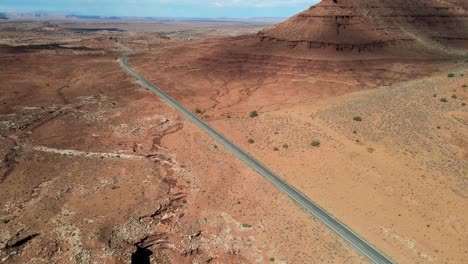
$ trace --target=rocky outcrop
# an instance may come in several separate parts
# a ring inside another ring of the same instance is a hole
[[[288,48],[302,48],[307,49],[328,48],[339,52],[346,51],[354,51],[359,52],[391,47],[410,48],[423,46],[427,49],[437,49],[441,50],[453,48],[458,49],[468,47],[468,2],[460,0],[415,0],[411,1],[403,0],[322,0],[320,3],[282,23],[268,30],[260,32],[258,36],[262,44],[271,44]]]

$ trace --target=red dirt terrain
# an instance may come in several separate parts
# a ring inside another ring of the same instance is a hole
[[[4,46],[0,47],[1,80],[0,113],[0,263],[261,263],[324,263],[366,263],[364,259],[332,232],[316,221],[243,163],[231,155],[204,133],[150,92],[139,86],[134,79],[123,71],[116,59],[121,53],[116,48],[109,32],[85,33],[82,37],[59,26],[52,32],[34,29],[37,23],[1,23]],[[130,32],[115,33],[137,45],[172,45],[176,42],[156,34]],[[181,35],[188,33],[176,23],[171,29]],[[139,23],[125,25],[137,29]],[[250,29],[235,27],[235,32]],[[110,21],[103,26],[114,27]]]
[[[466,1],[362,1],[327,0],[277,26],[257,32],[264,25],[152,22],[0,22],[0,78],[1,82],[0,107],[0,261],[7,263],[169,263],[360,263],[367,261],[335,234],[315,220],[256,173],[126,74],[116,60],[122,52],[115,45],[116,38],[136,51],[128,60],[130,65],[290,183],[399,263],[464,263],[468,256],[467,223],[468,119],[466,104],[468,67],[466,59],[467,20]]]

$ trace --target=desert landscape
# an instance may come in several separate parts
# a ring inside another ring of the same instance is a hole
[[[464,263],[468,256],[468,202],[468,114],[466,106],[468,91],[468,2],[460,0],[407,1],[365,0],[325,0],[281,23],[251,21],[79,20],[74,19],[28,20],[16,18],[0,20],[0,152],[2,156],[0,171],[0,261],[6,263],[368,263],[373,261],[320,221],[219,142],[140,82],[122,67],[120,59],[126,53],[129,65],[194,114],[367,241],[395,263]]]

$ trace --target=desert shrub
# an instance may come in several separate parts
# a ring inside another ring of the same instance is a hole
[[[457,95],[453,94],[451,97],[454,99],[457,99]]]
[[[316,147],[320,146],[320,141],[318,140],[313,140],[311,143],[312,146]]]
[[[258,112],[257,111],[254,111],[250,112],[249,116],[252,118],[257,117],[258,116]]]
[[[466,103],[464,102],[463,101],[462,106],[466,106]]]
[[[274,147],[273,150],[275,151],[279,151],[279,148],[278,147]]]
[[[243,222],[242,227],[247,228],[249,228],[253,226],[250,224],[244,223]]]
[[[270,257],[269,260],[270,262],[274,262],[275,260],[275,258],[274,257]]]
[[[454,77],[455,75],[453,73],[449,73],[448,76],[450,78]]]
[[[202,110],[198,108],[197,109],[196,107],[195,112],[198,114],[202,113]]]
[[[433,94],[433,97],[437,97],[437,94]]]
[[[445,103],[448,102],[447,98],[444,97],[440,99],[440,101]]]
[[[360,122],[362,121],[362,118],[359,116],[355,116],[354,115],[353,120]]]
[[[286,144],[283,144],[283,148],[287,148],[286,149],[289,147],[288,144],[284,143]]]
[[[466,88],[468,86],[465,84],[461,86],[464,88]]]
[[[357,131],[355,130],[354,129],[353,134],[357,134]]]
[[[251,138],[249,138],[248,141],[248,143],[253,144],[255,141]]]

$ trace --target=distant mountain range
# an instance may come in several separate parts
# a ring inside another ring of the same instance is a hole
[[[82,15],[68,14],[60,14],[38,13],[0,13],[0,19],[19,20],[86,20],[155,20],[178,21],[225,21],[248,22],[260,22],[273,23],[282,22],[288,18],[282,17],[265,17],[243,18],[228,18],[224,17],[220,18],[197,18],[175,17],[131,17],[109,16]]]

